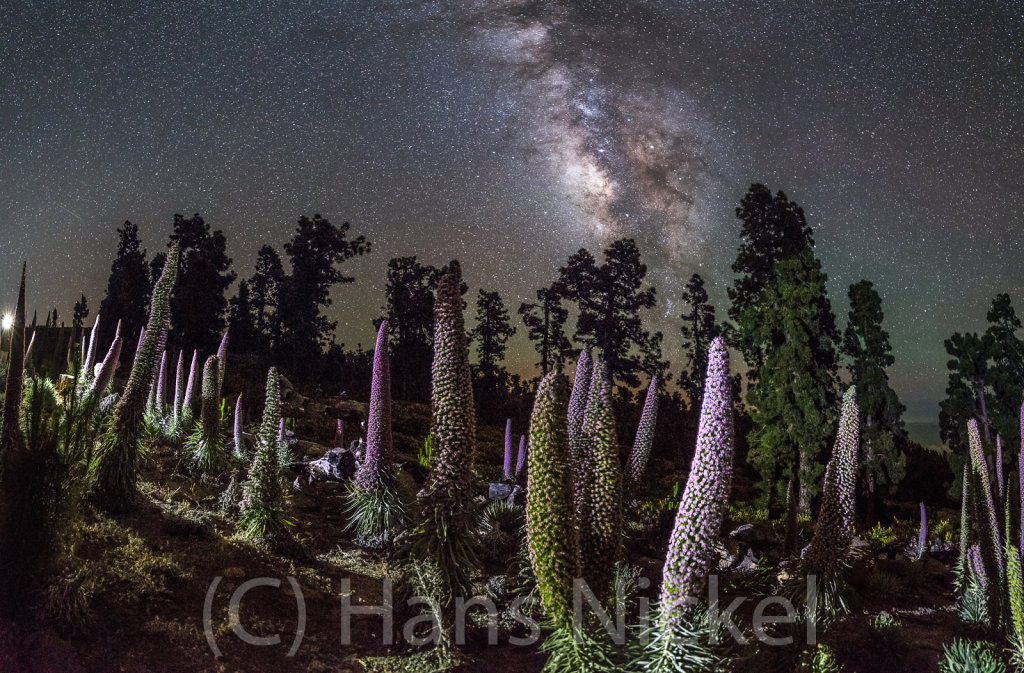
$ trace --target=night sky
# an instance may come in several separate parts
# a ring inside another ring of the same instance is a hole
[[[678,366],[678,294],[691,272],[702,273],[722,316],[739,238],[734,208],[752,181],[782,190],[804,207],[827,273],[833,306],[845,326],[848,284],[868,277],[881,293],[897,361],[891,375],[917,437],[937,442],[936,418],[946,379],[943,340],[955,331],[981,329],[993,295],[1006,291],[1024,313],[1021,243],[1024,216],[1024,4],[1018,2],[526,2],[123,2],[5,2],[0,19],[0,265],[1,309],[14,304],[19,261],[29,260],[29,305],[43,315],[53,304],[67,317],[80,291],[98,308],[116,246],[116,228],[127,218],[138,224],[150,253],[164,247],[174,213],[198,213],[225,234],[240,277],[249,276],[258,246],[287,242],[299,215],[318,213],[373,241],[373,254],[345,264],[358,282],[337,288],[331,316],[340,320],[338,341],[370,346],[389,257],[414,254],[432,265],[460,258],[470,288],[498,289],[511,310],[551,280],[570,253],[626,236],[637,238],[660,298],[651,324],[667,332],[666,353]],[[522,372],[534,358],[520,327],[514,354]]]

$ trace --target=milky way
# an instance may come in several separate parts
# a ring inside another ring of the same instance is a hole
[[[637,238],[660,301],[648,324],[666,332],[666,354],[678,364],[678,295],[688,275],[699,270],[723,314],[738,238],[733,209],[752,181],[783,190],[806,210],[829,281],[830,298],[842,325],[848,284],[868,277],[882,294],[897,361],[892,377],[913,421],[934,425],[945,382],[943,340],[954,331],[983,329],[986,307],[996,292],[1007,292],[1024,311],[1020,242],[1024,236],[1024,13],[1018,3],[895,1],[614,2],[269,0],[243,3],[48,0],[7,3],[0,25],[0,284],[12,304],[20,259],[29,260],[29,303],[43,313],[55,304],[67,316],[80,291],[99,305],[122,221],[137,222],[150,253],[164,246],[174,212],[200,214],[224,231],[240,277],[248,276],[260,245],[283,246],[300,214],[322,213],[374,241],[374,252],[345,266],[358,280],[334,293],[340,342],[369,345],[381,306],[387,258],[413,254],[434,265],[459,257],[472,288],[497,289],[512,308],[555,278],[558,266],[581,245],[595,252],[620,235]],[[527,373],[533,356],[521,332],[513,339],[513,368]]]

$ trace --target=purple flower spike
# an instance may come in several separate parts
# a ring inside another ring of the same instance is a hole
[[[116,337],[110,347],[107,354],[99,367],[97,375],[93,382],[91,389],[94,393],[101,394],[106,390],[113,378],[114,372],[116,368],[122,346],[122,341],[121,337]]]
[[[184,401],[184,405],[190,408],[194,414],[195,400],[195,382],[198,377],[198,351],[194,350],[189,374],[185,390]]]
[[[235,407],[233,428],[234,440],[234,454],[240,458],[246,457],[243,431],[242,394],[239,394],[236,403]]]
[[[98,337],[98,331],[100,324],[100,314],[97,314],[93,327],[90,331],[83,367],[85,373],[89,376],[93,376]]]
[[[711,561],[731,483],[734,446],[734,423],[732,409],[732,387],[729,372],[729,355],[723,339],[717,336],[710,345],[705,390],[699,423],[696,448],[689,475],[679,506],[664,568],[661,596],[661,617],[665,626],[673,625],[686,614],[688,599],[697,595],[711,568]]]
[[[379,328],[375,348],[368,415],[365,459],[359,468],[354,481],[355,487],[365,492],[369,492],[388,485],[393,478],[392,463],[393,444],[391,422],[392,413],[389,350],[388,352],[389,323],[384,319]]]
[[[920,501],[920,524],[917,551],[917,557],[920,558],[924,553],[926,549],[927,535],[927,526],[926,511],[924,503]]]
[[[997,434],[995,466],[998,493],[1000,501],[1002,502],[1004,497],[1004,480],[1002,458],[1001,436]]]
[[[526,435],[521,435],[519,444],[516,464],[515,479],[518,480],[525,466],[527,455]]]
[[[580,459],[582,430],[589,394],[593,365],[589,351],[584,349],[580,354],[577,365],[568,407],[567,417],[568,423],[567,427],[569,447],[569,474],[574,476],[579,468]]]
[[[651,378],[630,459],[627,495],[633,494],[639,487],[649,459],[657,416],[658,408],[657,375]]]
[[[510,417],[506,423],[504,447],[503,477],[505,481],[510,481],[512,477],[512,437],[511,433],[512,421]]]

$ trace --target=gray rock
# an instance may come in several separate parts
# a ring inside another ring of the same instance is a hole
[[[513,494],[513,488],[509,484],[501,483],[490,483],[488,491],[488,499],[493,501],[498,500],[502,501],[507,499]]]

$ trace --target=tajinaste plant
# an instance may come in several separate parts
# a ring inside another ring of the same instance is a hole
[[[234,413],[233,433],[234,441],[234,454],[237,458],[242,459],[248,458],[248,453],[244,436],[243,431],[242,394],[239,394],[236,403]]]
[[[218,359],[218,374],[216,390],[216,395],[219,402],[223,392],[223,383],[225,375],[228,352],[229,336],[229,329],[225,329],[216,354]]]
[[[821,507],[818,519],[818,527],[803,560],[806,572],[828,579],[837,577],[844,568],[853,533],[854,500],[860,429],[855,387],[851,386],[844,395],[841,409],[838,434],[832,456],[827,466]]]
[[[116,336],[103,360],[91,385],[90,392],[94,395],[102,395],[110,384],[117,368],[123,341],[120,335]]]
[[[98,331],[100,324],[100,314],[97,314],[94,324],[90,332],[87,342],[87,346],[85,352],[85,357],[82,368],[87,377],[92,378],[94,374],[94,367],[96,356],[97,343],[99,335]]]
[[[579,576],[575,546],[577,534],[573,527],[570,492],[567,488],[569,464],[567,425],[568,381],[559,371],[550,371],[538,385],[529,430],[533,456],[527,472],[528,487],[526,509],[528,549],[544,611],[556,628],[569,629],[573,623],[573,580]]]
[[[1020,528],[1020,539],[1019,548],[1022,554],[1024,554],[1024,404],[1022,404],[1020,414],[1021,448],[1018,457],[1018,467],[1019,487],[1018,492],[1020,496],[1021,505],[1020,518],[1021,523]]]
[[[337,447],[344,447],[344,424],[341,418],[336,419],[336,429],[334,438],[332,446]]]
[[[1000,528],[989,472],[981,441],[977,419],[970,419],[968,423],[968,440],[973,482],[975,518],[977,529],[980,553],[980,565],[991,582],[992,588],[986,592],[989,619],[992,624],[1000,624],[1005,598],[1001,590],[1005,577],[1005,568]]]
[[[203,474],[214,474],[227,466],[227,455],[224,449],[224,441],[220,431],[219,400],[217,393],[220,364],[218,356],[210,356],[205,363],[203,377],[201,411],[199,422],[186,442],[185,447],[190,454],[197,471]]]
[[[473,475],[475,456],[475,413],[461,290],[462,278],[459,263],[453,260],[438,282],[435,305],[434,357],[432,367],[432,421],[431,434],[432,462],[430,474],[420,499],[421,519],[413,546],[414,557],[437,564],[447,592],[440,599],[448,603],[456,596],[471,596],[471,576],[479,566],[478,553],[479,541],[477,530],[478,513],[474,497],[476,481]]]
[[[916,552],[916,558],[920,559],[926,551],[927,533],[927,526],[926,511],[924,503],[920,501],[919,505],[920,509],[920,522],[918,540]]]
[[[605,599],[611,594],[615,562],[619,559],[622,540],[622,479],[611,396],[611,383],[604,360],[595,358],[582,434],[582,453],[574,489],[579,503],[576,526],[579,532],[582,576],[595,596]]]
[[[198,361],[198,351],[194,349],[184,395],[182,412],[183,418],[187,418],[189,423],[196,414],[197,401],[195,384],[199,376]]]
[[[527,450],[526,435],[521,435],[519,443],[514,478],[517,482],[518,481],[525,465],[526,465],[527,455]]]
[[[349,494],[350,502],[349,510],[353,526],[360,535],[375,537],[389,534],[397,528],[403,517],[403,504],[395,486],[395,469],[393,457],[392,414],[388,320],[383,320],[380,325],[375,345],[368,416],[365,457],[356,474]]]
[[[996,444],[995,467],[997,486],[997,490],[999,501],[1003,502],[1005,496],[1004,477],[1003,472],[1002,455],[1001,436],[997,434]]]
[[[161,355],[158,377],[157,377],[155,393],[155,405],[154,409],[161,414],[165,412],[167,396],[166,376],[168,352],[164,350]]]
[[[575,474],[580,463],[582,431],[588,402],[593,365],[589,350],[583,350],[579,355],[567,411],[570,477],[575,484]],[[578,503],[574,497],[574,507],[578,507]]]
[[[503,478],[506,482],[511,481],[512,477],[512,435],[511,431],[512,421],[510,417],[506,422],[504,445]]]
[[[650,381],[630,458],[629,471],[626,491],[628,496],[635,497],[639,489],[649,458],[654,435],[654,431],[657,418],[658,406],[657,376],[653,375]]]
[[[171,434],[178,435],[184,434],[185,430],[182,423],[182,409],[184,397],[184,388],[186,384],[184,366],[185,352],[179,350],[175,374],[175,378],[174,397],[172,407]]]
[[[284,497],[278,464],[277,424],[280,412],[280,397],[279,380],[276,368],[271,367],[268,373],[264,413],[257,437],[257,444],[247,480],[244,485],[243,496],[240,506],[240,527],[243,534],[251,540],[273,544],[281,541],[286,532],[287,521],[284,515]]]
[[[162,331],[170,322],[169,300],[175,281],[178,264],[179,250],[176,245],[170,249],[164,269],[154,287],[148,324],[141,348],[124,391],[114,409],[111,430],[105,435],[98,454],[92,491],[93,501],[108,510],[126,510],[134,505],[137,495],[139,446],[147,397],[155,368]]]
[[[731,484],[734,447],[734,425],[728,351],[722,338],[717,336],[709,347],[707,374],[697,436],[697,444],[689,475],[679,506],[664,568],[660,602],[660,620],[664,627],[680,626],[689,613],[688,603],[698,596],[712,567],[711,562]]]

